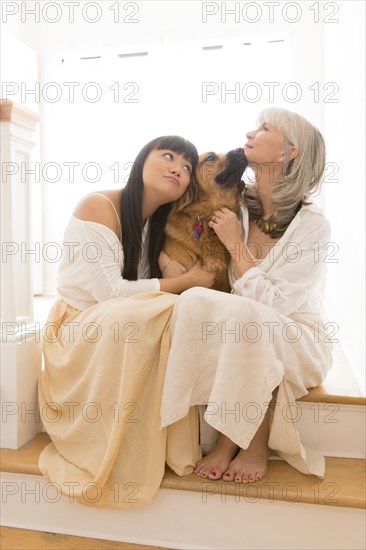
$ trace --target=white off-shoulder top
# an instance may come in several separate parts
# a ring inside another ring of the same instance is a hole
[[[122,278],[123,260],[123,251],[122,246],[116,234],[109,228],[102,224],[90,221],[85,221],[72,216],[64,233],[61,262],[58,270],[57,291],[61,299],[79,310],[84,310],[98,302],[118,297],[127,297],[139,293],[160,290],[160,283],[158,278],[149,279],[149,268],[147,256],[146,236],[148,227],[148,221],[145,225],[142,238],[142,255],[138,267],[138,280],[132,282]]]

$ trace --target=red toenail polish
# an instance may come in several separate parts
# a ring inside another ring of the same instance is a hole
[[[216,477],[215,476],[217,475],[216,472],[212,472],[212,476]]]

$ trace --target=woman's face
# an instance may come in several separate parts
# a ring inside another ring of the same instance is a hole
[[[192,164],[181,154],[168,149],[153,149],[146,158],[143,168],[142,176],[145,190],[152,192],[160,197],[162,204],[176,200],[181,197],[187,188],[190,182],[192,171]]]
[[[263,122],[256,130],[246,133],[247,141],[244,146],[245,154],[249,162],[249,163],[262,164],[275,163],[277,164],[283,162],[284,158],[284,137],[282,132],[278,128],[267,122]]]

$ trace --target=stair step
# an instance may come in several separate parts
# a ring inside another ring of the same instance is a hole
[[[350,459],[327,457],[326,462],[326,476],[323,481],[314,476],[302,474],[281,460],[270,460],[267,474],[262,481],[247,485],[219,480],[205,480],[193,474],[182,477],[178,476],[167,467],[162,481],[161,488],[197,492],[201,493],[203,501],[209,500],[211,495],[219,495],[222,500],[229,496],[254,502],[262,498],[270,501],[279,500],[290,502],[297,502],[335,506],[350,508],[365,508],[366,501],[365,472],[365,461],[358,459]],[[49,435],[41,432],[32,440],[18,450],[2,449],[0,467],[1,471],[16,474],[26,474],[41,475],[38,465],[38,459],[42,450],[50,441]]]
[[[47,433],[41,432],[31,440],[17,450],[11,449],[1,449],[0,464],[0,471],[3,471],[11,473],[17,473],[38,475],[42,475],[38,467],[38,461],[40,453],[51,440]]]
[[[83,537],[53,533],[42,531],[38,531],[0,526],[1,540],[1,550],[8,550],[20,549],[25,550],[48,550],[51,548],[54,550],[167,550],[166,548],[121,542],[112,541]]]
[[[302,474],[281,460],[270,460],[267,474],[262,481],[250,484],[240,484],[218,480],[204,480],[193,474],[180,478],[167,467],[161,486],[163,488],[200,492],[204,502],[210,499],[210,495],[219,495],[223,503],[229,495],[234,496],[238,502],[244,500],[251,502],[256,502],[261,498],[271,502],[275,500],[280,501],[330,505],[351,508],[365,508],[366,502],[365,474],[366,470],[364,461],[359,459],[344,459],[328,457],[326,461],[326,475],[323,481],[315,476]]]
[[[340,405],[344,404],[349,405],[366,405],[365,387],[360,386],[347,362],[347,359],[339,346],[334,350],[333,359],[333,365],[324,383],[314,388],[309,389],[307,395],[300,398],[296,401],[303,402],[332,403]]]

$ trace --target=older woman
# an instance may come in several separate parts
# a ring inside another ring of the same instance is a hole
[[[325,165],[325,146],[320,132],[301,116],[283,109],[271,108],[260,114],[257,128],[246,135],[245,154],[255,174],[255,185],[247,186],[244,193],[240,219],[226,208],[216,211],[210,224],[231,255],[230,277],[233,290],[229,295],[207,289],[193,288],[182,293],[175,306],[172,322],[172,339],[161,410],[162,426],[167,426],[184,417],[192,405],[207,404],[205,421],[220,433],[215,448],[196,464],[195,473],[199,476],[247,483],[259,480],[266,474],[269,447],[302,472],[324,476],[324,458],[313,451],[302,446],[296,427],[298,415],[295,399],[306,394],[308,388],[318,385],[324,380],[331,365],[331,340],[327,334],[321,314],[321,292],[324,279],[326,248],[330,236],[329,225],[320,209],[310,202],[310,195],[319,188]]]

